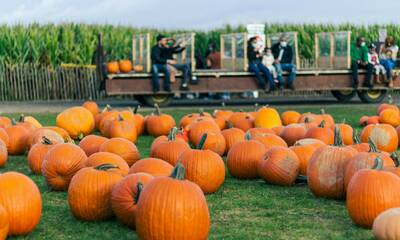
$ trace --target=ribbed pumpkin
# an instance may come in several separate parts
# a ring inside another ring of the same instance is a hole
[[[73,141],[67,131],[62,128],[54,126],[48,126],[41,128],[44,129],[48,129],[53,131],[59,134],[64,140],[64,142],[68,142],[73,143]]]
[[[252,139],[257,141],[263,144],[267,150],[273,147],[277,146],[288,147],[287,143],[280,137],[274,134],[257,134],[253,136],[251,136]]]
[[[68,201],[72,214],[78,219],[86,221],[100,221],[109,219],[114,215],[112,210],[111,199],[112,188],[123,178],[117,166],[109,164],[105,164],[95,167],[86,167],[77,172],[75,176],[74,176],[68,189]]]
[[[180,119],[179,126],[183,128],[187,127],[188,126],[196,120],[199,116],[199,114],[197,113],[192,113],[188,114],[184,116]]]
[[[273,184],[284,186],[288,186],[293,185],[298,175],[299,171],[299,160],[297,156],[293,151],[288,148],[277,146],[279,147],[273,147],[268,150],[265,155],[259,163],[257,168],[259,176],[267,182]]]
[[[111,61],[113,62],[108,62],[106,66],[107,70],[107,72],[111,74],[115,74],[119,72],[119,65],[117,61]]]
[[[229,151],[226,159],[227,167],[231,176],[237,178],[246,179],[257,178],[258,174],[257,169],[259,161],[261,161],[267,149],[265,147],[261,142],[255,140],[251,140],[251,135],[250,137],[247,133],[245,141],[239,142],[233,145]]]
[[[61,143],[63,144],[58,144],[49,150],[47,154],[46,154],[42,163],[42,173],[48,185],[51,189],[59,191],[63,191],[67,190],[70,182],[75,173],[85,166],[85,162],[87,158],[86,154],[82,149],[75,145],[68,143]]]
[[[9,118],[4,116],[0,116],[0,128],[6,128],[11,126],[12,124],[12,120]]]
[[[147,173],[151,175],[156,177],[163,176],[169,176],[171,173],[174,167],[172,165],[165,161],[161,159],[153,158],[145,158],[138,161],[130,167],[129,174],[136,173],[141,173],[139,172]]]
[[[203,149],[206,150],[210,150],[220,155],[220,156],[224,155],[226,148],[226,143],[225,139],[222,134],[218,132],[219,133],[212,132],[208,132],[207,134],[207,138],[204,144],[203,145]],[[198,145],[201,143],[199,142],[197,145]]]
[[[90,156],[95,153],[100,151],[99,150],[100,146],[105,142],[109,140],[108,139],[104,137],[95,135],[87,135],[89,136],[85,136],[79,143],[79,147],[85,152],[87,156]]]
[[[318,127],[315,127],[308,129],[305,135],[305,138],[313,138],[318,139],[329,145],[332,145],[334,142],[334,132],[329,128],[325,127],[325,121],[322,121]]]
[[[326,146],[326,144],[320,140],[311,138],[305,138],[300,140],[299,140],[293,145],[297,146],[312,145],[317,148],[324,146]]]
[[[213,120],[197,118],[194,122],[189,125],[189,138],[191,142],[195,145],[198,145],[203,134],[211,132],[216,133],[220,133],[220,129],[218,125]]]
[[[5,238],[6,240],[9,230],[9,216],[5,208],[3,208],[0,204],[0,239],[4,240]]]
[[[111,121],[109,127],[108,132],[109,130],[109,136],[112,138],[124,138],[134,143],[136,143],[137,139],[137,129],[134,123],[130,121],[125,120],[120,114],[118,118],[118,119]]]
[[[153,150],[151,153],[151,157],[161,159],[171,164],[171,165],[175,165],[178,160],[179,156],[185,151],[189,149],[190,149],[190,147],[187,142],[181,139],[176,139],[177,128],[172,128],[168,137],[167,141],[160,142]]]
[[[22,126],[18,125],[14,125],[12,126],[5,129],[5,130],[9,138],[8,151],[9,155],[21,155],[25,153],[28,147],[27,142],[28,144],[28,140],[30,133],[27,129]]]
[[[386,110],[381,111],[379,115],[379,121],[380,123],[384,123],[392,125],[394,127],[396,127],[400,125],[400,115],[399,110],[388,109],[384,109]]]
[[[321,121],[324,121],[325,123],[325,127],[333,129],[335,126],[335,122],[332,116],[331,115],[326,113],[324,109],[321,109],[321,113],[320,115]]]
[[[128,73],[132,71],[133,69],[133,68],[132,64],[130,60],[123,60],[119,61],[119,70],[123,73]]]
[[[32,146],[28,153],[27,159],[28,165],[31,171],[35,174],[41,174],[42,172],[42,164],[46,155],[52,147],[53,148],[56,144],[60,144],[58,143],[52,142],[51,140],[44,136],[41,143],[38,143]]]
[[[134,108],[133,113],[134,113],[135,125],[137,129],[137,132],[138,136],[142,135],[144,133],[145,127],[145,121],[143,115],[139,114],[138,111],[140,107],[140,105],[138,105]]]
[[[25,128],[31,133],[35,131],[38,128],[42,127],[40,123],[35,119],[31,117],[31,118],[26,117],[22,114],[21,113],[19,121],[16,124],[16,125],[21,126]],[[32,121],[27,121],[25,120],[29,119]]]
[[[88,100],[90,101],[85,101],[82,105],[82,107],[86,108],[88,110],[92,113],[93,117],[94,117],[101,112],[100,111],[100,110],[96,102],[92,101]]]
[[[28,177],[20,173],[14,172],[8,172],[0,175],[0,205],[7,211],[9,218],[9,230],[8,234],[11,236],[24,235],[28,234],[34,230],[39,223],[42,210],[42,200],[40,192],[36,184]]]
[[[354,176],[356,172],[362,169],[368,169],[374,166],[376,158],[380,157],[382,161],[384,167],[394,167],[395,165],[393,160],[389,154],[385,152],[379,152],[374,143],[371,140],[370,145],[370,149],[372,149],[368,152],[360,152],[356,154],[351,158],[349,160],[347,164],[346,163],[344,179],[345,189],[347,189],[349,183],[352,177]]]
[[[318,126],[321,123],[322,119],[320,115],[314,114],[309,112],[307,113],[303,113],[300,118],[299,117],[298,123],[302,123],[306,124],[306,128],[310,128]]]
[[[114,186],[111,195],[111,199],[112,209],[116,216],[119,221],[131,228],[135,229],[136,223],[135,225],[136,220],[135,216],[137,209],[137,204],[141,190],[151,181],[155,178],[151,175],[146,173],[137,173],[135,174],[131,174],[125,177]]]
[[[353,145],[354,141],[353,140],[353,129],[350,125],[343,123],[339,124],[337,124],[332,128],[334,131],[334,127],[338,127],[343,140],[343,144],[346,145]]]
[[[62,143],[64,143],[64,139],[61,135],[54,131],[50,129],[44,128],[37,128],[28,138],[27,143],[29,148],[30,148],[34,145],[42,142],[43,138],[46,138],[55,144]]]
[[[374,220],[379,214],[388,209],[396,207],[400,207],[400,178],[391,172],[383,171],[383,162],[378,156],[375,165],[370,169],[363,169],[358,171],[352,178],[348,186],[346,203],[349,214],[353,221],[358,225],[365,228],[371,228]]]
[[[368,123],[368,118],[370,117],[366,116],[362,116],[359,121],[359,124],[362,126],[366,126]]]
[[[281,116],[282,122],[285,126],[290,124],[297,123],[298,123],[299,120],[301,116],[301,114],[295,111],[286,111],[281,114]]]
[[[384,104],[380,104],[377,109],[377,115],[380,115],[381,112],[385,110],[389,109],[397,111],[399,111],[398,107],[397,106],[393,104],[383,103]]]
[[[117,166],[117,169],[114,169],[114,171],[118,171],[123,176],[127,176],[129,171],[129,167],[125,160],[118,155],[114,154],[115,153],[103,152],[98,152],[93,154],[89,157],[87,159],[85,162],[85,167],[97,167],[106,164]]]
[[[260,134],[274,134],[276,135],[275,131],[271,129],[267,128],[252,128],[247,131],[247,133],[248,133],[252,136],[254,136]]]
[[[300,145],[296,145],[296,144],[290,147],[290,148],[297,156],[299,160],[299,173],[304,176],[307,176],[307,166],[309,161],[316,150],[319,149],[312,144]]]
[[[372,231],[376,239],[381,240],[395,240],[400,239],[400,208],[391,208],[389,209],[384,211],[377,216],[373,222]]]
[[[213,119],[218,126],[219,126],[220,130],[223,130],[227,128],[228,127],[228,123],[227,120],[223,119],[225,118],[219,117],[217,117]]]
[[[66,130],[73,139],[81,139],[85,136],[91,134],[95,126],[93,115],[90,111],[83,107],[73,107],[65,110],[58,115],[56,119],[56,125]]]
[[[228,110],[217,109],[213,112],[213,116],[217,118],[218,117],[220,117],[226,120],[227,122],[231,116],[232,116],[233,112],[234,111]]]
[[[149,134],[154,137],[160,136],[163,135],[168,135],[169,131],[174,127],[176,126],[176,124],[174,118],[170,115],[161,113],[159,106],[155,103],[155,107],[156,109],[155,114],[148,116],[146,120],[146,129]]]
[[[141,65],[137,64],[139,65],[134,65],[133,68],[134,71],[137,72],[143,72],[144,70],[144,69],[143,65]]]
[[[240,129],[246,132],[248,130],[251,128],[254,128],[254,117],[251,115],[245,112],[236,112],[232,114],[228,121],[232,126]]]
[[[254,122],[255,127],[274,128],[272,127],[281,126],[282,124],[281,119],[279,114],[275,108],[267,107],[263,107],[258,110],[257,115]]]
[[[370,116],[367,121],[367,125],[370,125],[379,124],[379,116]]]
[[[123,158],[126,162],[127,162],[128,166],[132,166],[134,163],[140,159],[140,154],[135,144],[125,139],[121,138],[113,138],[106,141],[100,146],[99,151],[104,152],[108,152],[116,154]]]
[[[240,129],[232,127],[233,128],[229,128],[222,131],[221,133],[225,139],[226,145],[226,152],[228,152],[231,147],[236,143],[242,141],[244,141],[245,137],[245,132]]]
[[[361,141],[364,142],[368,142],[370,138],[376,145],[378,149],[384,151],[389,152],[393,152],[397,150],[398,144],[398,138],[397,133],[394,127],[388,124],[378,124],[376,125],[369,125],[364,128],[361,134]]]
[[[286,142],[288,146],[292,146],[297,141],[301,139],[305,138],[307,130],[306,129],[303,124],[302,124],[292,123],[294,124],[290,124],[284,127],[283,128],[280,133],[280,137]]]
[[[206,142],[207,134],[204,134],[199,144],[196,149],[189,149],[183,152],[180,156],[178,160],[184,167],[186,170],[186,179],[191,181],[197,184],[202,190],[206,194],[214,193],[220,188],[223,183],[225,179],[225,166],[224,162],[220,156],[216,153],[210,150],[203,150],[203,144]]]
[[[8,159],[8,153],[6,144],[0,139],[0,167],[4,167],[5,166]]]
[[[335,142],[334,146],[324,146],[315,151],[310,160],[307,168],[308,184],[310,189],[315,196],[336,199],[341,199],[345,196],[344,179],[344,175],[345,167],[350,158],[354,156],[357,152],[355,149],[343,146],[338,127],[335,130]]]
[[[1,128],[0,129],[0,140],[1,140],[5,143],[6,147],[9,145],[9,141],[10,141],[9,137],[5,129]]]
[[[111,110],[111,111],[104,112],[103,115],[99,121],[99,123],[98,128],[102,136],[109,138],[110,136],[109,130],[111,123],[115,120],[119,118],[120,114],[120,112],[115,110]]]
[[[357,131],[353,131],[353,145],[351,145],[349,146],[360,152],[368,152],[370,151],[370,147],[369,143],[361,143],[361,141],[358,135]]]
[[[210,218],[207,203],[203,193],[196,184],[184,179],[185,170],[181,164],[177,164],[171,177],[159,177],[154,179],[144,188],[140,195],[136,213],[136,219],[141,219],[136,224],[136,230],[139,238],[144,240],[151,239],[180,239],[203,240],[208,238],[210,227]]]

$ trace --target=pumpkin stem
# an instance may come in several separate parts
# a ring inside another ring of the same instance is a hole
[[[136,105],[133,111],[134,114],[138,114],[137,113],[141,106],[140,105],[139,103],[138,105]]]
[[[343,146],[343,140],[340,132],[339,127],[335,126],[334,135],[334,146]]]
[[[202,136],[200,141],[197,147],[196,148],[200,150],[203,149],[205,143],[207,138],[207,133],[204,133]]]
[[[17,122],[15,118],[12,118],[12,125],[17,125],[18,122]]]
[[[308,117],[307,116],[304,120],[305,123],[309,123],[310,121]]]
[[[250,131],[247,131],[245,135],[245,140],[249,141],[249,139],[250,141],[252,137]]]
[[[379,152],[375,143],[371,138],[368,138],[368,143],[370,147],[370,151],[368,152],[375,152],[373,153]]]
[[[112,108],[108,103],[105,108],[106,111],[108,111],[112,109]]]
[[[378,156],[375,160],[374,166],[371,168],[374,170],[382,170],[383,168],[383,162],[380,156]]]
[[[101,171],[106,171],[110,169],[116,168],[119,169],[119,167],[118,166],[113,164],[106,163],[95,167],[94,169]]]
[[[356,130],[354,130],[353,133],[353,140],[354,144],[360,144],[361,143],[360,139],[358,135],[358,131]]]
[[[161,113],[159,105],[156,103],[157,104],[154,104],[156,116],[157,114],[158,116],[162,114]]]
[[[170,131],[168,135],[168,141],[174,141],[176,139],[176,135],[178,131],[179,130],[175,127],[173,127]]]
[[[134,199],[134,203],[137,204],[139,200],[141,193],[143,189],[143,184],[140,182],[138,182],[137,185],[137,191],[136,195]]]
[[[320,124],[319,125],[320,128],[325,128],[325,124],[326,124],[325,120],[322,120]]]
[[[322,108],[320,111],[322,115],[326,114],[325,110]]]
[[[199,109],[199,114],[200,116],[204,116],[205,114],[204,113],[204,109],[202,108]]]
[[[174,168],[170,176],[172,178],[179,180],[184,180],[185,176],[185,169],[182,163],[180,162],[178,162]]]
[[[118,116],[118,120],[120,121],[124,121],[124,119],[120,113]]]
[[[52,145],[53,143],[50,139],[45,136],[43,136],[42,139],[42,144],[48,145]]]
[[[399,167],[400,166],[400,162],[398,156],[394,151],[390,156],[393,161],[395,165],[395,167]]]
[[[226,122],[227,129],[233,128],[233,127],[232,123],[226,120],[225,122]]]
[[[78,139],[79,141],[83,139],[84,138],[84,134],[82,133],[81,132],[78,136]]]
[[[25,118],[24,114],[20,114],[19,122],[23,123],[24,121],[25,123]]]

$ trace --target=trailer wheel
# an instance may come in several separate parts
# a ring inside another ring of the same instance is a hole
[[[387,90],[372,89],[370,90],[361,90],[357,92],[358,95],[362,102],[369,103],[378,103],[382,102],[385,97],[387,93]]]
[[[351,100],[356,94],[356,91],[354,90],[334,90],[336,91],[331,91],[332,94],[338,101],[343,102],[347,102]]]
[[[155,95],[148,95],[136,96],[136,99],[141,103],[148,106],[153,106],[157,103],[160,107],[164,107],[169,105],[171,103],[172,97],[171,95],[165,94],[157,94]]]

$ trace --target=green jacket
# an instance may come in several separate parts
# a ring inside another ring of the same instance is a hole
[[[368,48],[366,46],[362,46],[358,48],[355,44],[352,44],[351,47],[351,59],[352,61],[356,61],[361,60],[363,62],[368,62]]]

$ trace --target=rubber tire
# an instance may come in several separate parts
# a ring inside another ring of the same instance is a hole
[[[164,107],[169,106],[172,100],[172,95],[165,94],[161,94],[159,95],[146,95],[138,96],[134,97],[142,104],[151,107],[153,107],[156,102],[160,107]]]
[[[348,102],[356,95],[356,91],[355,90],[348,94],[344,94],[343,91],[338,90],[335,90],[331,91],[332,95],[340,102]]]
[[[387,90],[383,90],[379,89],[381,90],[363,90],[357,91],[357,93],[362,102],[367,103],[378,103],[382,102],[385,98],[387,93]],[[376,93],[376,95],[372,97],[371,94],[368,93],[371,91],[375,91]]]

